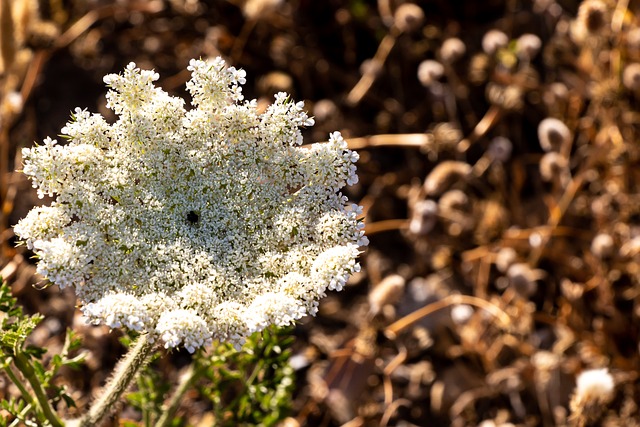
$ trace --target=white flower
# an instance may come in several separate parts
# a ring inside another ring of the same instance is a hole
[[[52,206],[36,208],[15,226],[15,233],[39,256],[38,272],[60,286],[73,286],[89,321],[149,333],[168,347],[183,346],[192,352],[216,339],[241,344],[248,335],[271,324],[284,325],[317,311],[318,301],[328,290],[341,290],[350,274],[358,270],[359,247],[368,244],[359,216],[362,209],[347,202],[339,189],[357,182],[355,163],[358,159],[338,132],[331,134],[329,142],[303,149],[300,127],[313,125],[301,102],[295,104],[285,92],[276,95],[274,104],[259,115],[256,101],[242,101],[246,72],[229,67],[219,58],[210,61],[192,60],[188,67],[193,77],[187,84],[194,108],[186,112],[183,99],[173,97],[153,85],[158,73],[140,70],[131,62],[122,75],[110,74],[103,79],[108,86],[107,104],[120,118],[110,125],[100,115],[76,108],[71,121],[62,129],[67,145],[48,138],[39,146],[23,150],[24,170],[41,196],[57,196]]]

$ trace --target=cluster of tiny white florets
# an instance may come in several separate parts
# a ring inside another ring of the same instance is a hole
[[[194,108],[187,112],[182,99],[170,96],[152,84],[159,76],[130,64],[122,75],[108,75],[103,79],[108,86],[107,104],[120,118],[111,125],[101,116],[78,108],[62,131],[69,143],[62,145],[47,137],[43,145],[23,150],[24,170],[41,196],[57,196],[51,206],[35,208],[15,226],[15,232],[39,258],[38,272],[60,287],[74,286],[85,315],[93,322],[147,332],[169,347],[183,346],[191,352],[217,339],[241,344],[248,335],[271,324],[286,325],[307,314],[316,314],[318,301],[328,290],[340,290],[350,274],[358,270],[359,247],[367,244],[358,206],[349,204],[339,189],[357,182],[355,162],[358,158],[337,131],[326,143],[303,148],[300,127],[314,125],[299,103],[293,103],[284,92],[275,96],[275,102],[259,115],[256,101],[243,101],[241,86],[245,81],[245,72],[228,66],[219,58],[211,61],[192,60],[188,68],[193,76],[187,84]]]

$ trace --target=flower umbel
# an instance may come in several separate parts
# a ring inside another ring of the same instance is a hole
[[[158,74],[139,69],[131,62],[122,75],[107,75],[104,80],[110,88],[106,103],[120,118],[110,125],[100,115],[77,109],[62,132],[69,141],[65,146],[47,137],[43,145],[23,150],[24,170],[41,196],[58,196],[51,206],[37,207],[15,226],[15,232],[38,257],[38,272],[60,287],[73,286],[86,316],[93,322],[147,332],[168,347],[185,346],[190,352],[217,339],[241,344],[250,334],[271,324],[285,325],[315,311],[326,290],[340,290],[349,274],[359,270],[359,247],[367,244],[357,206],[349,204],[339,189],[357,182],[355,163],[358,158],[337,131],[331,135],[328,143],[303,148],[300,127],[314,125],[299,103],[294,103],[282,92],[262,115],[257,112],[257,101],[243,101],[242,86],[246,75],[218,58],[211,61],[191,60],[192,80],[186,84],[195,107],[187,112],[183,101],[153,86]]]

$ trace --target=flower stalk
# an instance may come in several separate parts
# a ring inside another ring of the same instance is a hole
[[[125,356],[117,365],[112,377],[105,387],[100,398],[93,403],[88,413],[80,419],[76,425],[80,427],[89,427],[98,425],[105,415],[110,413],[114,405],[126,390],[137,373],[149,360],[154,344],[151,340],[149,334],[142,334],[136,341]]]

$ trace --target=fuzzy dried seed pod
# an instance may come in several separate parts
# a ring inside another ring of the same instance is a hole
[[[628,49],[632,51],[636,52],[640,50],[640,28],[636,28],[629,30],[626,34],[626,44]]]
[[[633,63],[626,66],[623,73],[622,80],[624,86],[631,91],[636,92],[640,90],[640,63]]]
[[[503,247],[497,252],[495,260],[495,264],[498,271],[502,273],[506,273],[510,266],[516,262],[517,258],[517,252],[513,248],[509,247]]]
[[[280,92],[292,93],[294,88],[293,78],[290,75],[280,71],[274,71],[262,76],[257,83],[257,88],[260,93],[264,95],[272,96]]]
[[[440,198],[438,204],[440,211],[444,213],[449,212],[456,210],[459,211],[463,211],[467,209],[469,205],[469,198],[464,192],[460,190],[455,189],[445,192]]]
[[[455,62],[464,56],[466,52],[466,47],[464,43],[461,39],[454,37],[445,40],[442,44],[440,51],[440,56],[443,62],[451,64]]]
[[[553,180],[567,170],[568,166],[568,162],[566,158],[556,152],[549,152],[542,156],[539,165],[539,169],[541,176],[544,181],[549,182]]]
[[[545,277],[545,273],[544,270],[536,269],[532,269],[527,263],[513,263],[508,269],[506,274],[513,289],[519,294],[524,297],[529,297],[537,291],[537,281]]]
[[[411,3],[404,3],[397,8],[394,15],[394,25],[402,32],[412,32],[421,28],[424,20],[424,12],[418,5]]]
[[[420,63],[418,68],[417,75],[420,82],[423,86],[427,87],[431,86],[434,82],[438,81],[444,74],[444,68],[442,64],[437,61],[433,60],[425,60]]]
[[[494,29],[487,32],[484,36],[482,40],[482,45],[483,51],[489,55],[495,54],[498,50],[507,46],[509,41],[508,36],[503,32],[499,30]]]
[[[614,251],[614,241],[611,235],[604,233],[600,233],[592,239],[591,247],[591,251],[593,255],[602,260],[608,258],[612,256]]]
[[[385,305],[394,304],[400,299],[404,291],[406,282],[404,278],[397,274],[393,274],[386,277],[369,292],[368,298],[370,310],[370,314],[375,316],[382,310]]]
[[[409,232],[415,235],[421,236],[427,234],[433,229],[437,222],[438,216],[438,204],[432,200],[423,200],[418,202],[414,205],[411,219],[409,225]]]
[[[608,7],[602,0],[586,0],[581,3],[578,10],[577,21],[586,31],[593,34],[597,33],[607,25],[608,17]]]
[[[565,123],[558,119],[554,118],[545,118],[540,123],[538,127],[538,132],[539,142],[543,150],[547,152],[554,151],[559,152],[565,144],[570,144],[572,137],[571,132]]]
[[[542,45],[542,41],[537,35],[528,33],[524,34],[517,39],[516,48],[518,56],[522,59],[528,60],[532,60],[538,53]]]
[[[576,388],[570,402],[571,415],[570,418],[577,425],[585,425],[594,423],[600,418],[613,398],[615,389],[615,382],[607,368],[586,370],[579,374],[576,380]]]
[[[338,111],[336,104],[330,99],[322,99],[317,102],[313,107],[313,115],[317,121],[322,122],[326,120],[335,116]]]
[[[471,174],[473,169],[471,165],[464,162],[448,160],[450,161],[444,161],[435,166],[425,180],[423,185],[425,191],[428,196],[439,196],[458,180],[464,180]]]
[[[503,163],[510,159],[513,148],[513,144],[507,137],[499,136],[492,139],[487,150],[487,155],[490,160],[499,162]]]

